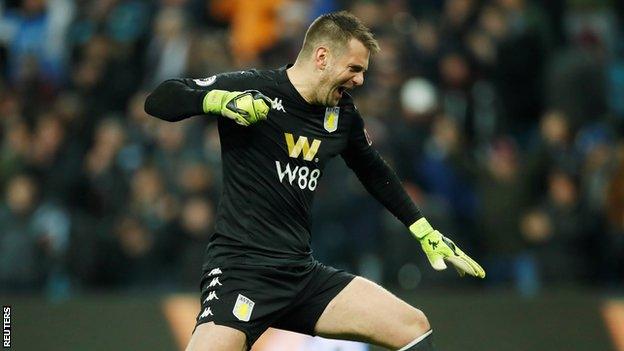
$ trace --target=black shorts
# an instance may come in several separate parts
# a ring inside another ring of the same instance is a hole
[[[209,322],[234,328],[246,334],[249,349],[259,337],[270,327],[311,335],[315,335],[314,330],[317,321],[328,304],[355,276],[342,270],[327,266],[313,259],[295,265],[279,266],[263,266],[227,260],[209,260],[204,265],[204,270],[201,281],[201,309],[197,317],[196,326]]]

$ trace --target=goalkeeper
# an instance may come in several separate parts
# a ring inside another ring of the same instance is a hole
[[[248,350],[267,328],[273,327],[311,335],[362,341],[395,350],[434,351],[431,326],[423,313],[369,280],[319,263],[311,253],[310,212],[313,195],[328,161],[339,154],[355,173],[368,191],[405,225],[420,244],[434,269],[441,270],[451,263],[459,273],[484,278],[484,270],[449,240],[431,226],[408,197],[396,175],[383,160],[368,139],[362,118],[347,91],[363,84],[370,54],[380,50],[369,29],[347,11],[321,15],[310,25],[295,63],[278,69],[241,71],[221,74],[203,79],[174,79],[163,82],[146,100],[145,110],[153,116],[173,122],[197,115],[217,119],[222,156],[223,188],[214,232],[207,247],[200,285],[201,306],[187,351],[209,350],[214,351]]]

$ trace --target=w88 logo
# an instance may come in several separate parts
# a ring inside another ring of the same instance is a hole
[[[286,178],[289,184],[296,186],[303,190],[307,188],[311,191],[314,191],[318,184],[318,180],[321,175],[321,171],[318,169],[309,170],[311,169],[305,166],[295,166],[291,168],[290,164],[287,162],[283,168],[282,165],[279,161],[275,161],[276,165],[277,174],[281,183]]]

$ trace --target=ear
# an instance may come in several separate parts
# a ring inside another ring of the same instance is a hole
[[[328,63],[329,55],[329,50],[327,47],[323,46],[318,46],[320,47],[317,47],[314,53],[314,57],[315,67],[319,70],[324,70],[326,67]]]

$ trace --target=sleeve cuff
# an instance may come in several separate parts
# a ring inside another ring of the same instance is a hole
[[[433,228],[424,217],[418,220],[411,225],[409,227],[410,232],[419,240],[426,236],[428,234],[433,231]]]
[[[221,105],[221,101],[224,95],[225,91],[219,90],[212,90],[207,92],[202,101],[202,109],[205,114],[213,113],[214,114],[220,114]]]

